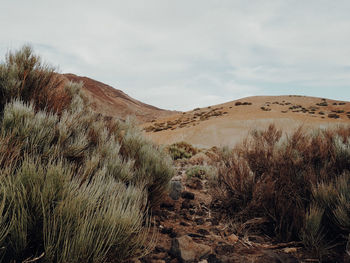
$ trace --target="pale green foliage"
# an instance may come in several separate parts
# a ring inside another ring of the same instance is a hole
[[[198,150],[191,145],[185,142],[180,142],[169,145],[167,149],[170,155],[174,160],[181,159],[186,159],[190,158],[198,152]]]
[[[332,247],[325,236],[335,234],[329,232],[329,227],[331,226],[337,230],[339,234],[346,236],[350,235],[350,173],[347,171],[328,182],[322,182],[318,184],[312,189],[313,196],[313,200],[310,206],[310,212],[306,214],[306,221],[304,230],[302,234],[302,240],[305,245],[315,251],[320,258],[329,252]]]
[[[186,174],[188,178],[195,177],[197,177],[201,179],[209,179],[216,178],[217,171],[215,167],[206,165],[195,165],[186,170]]]
[[[301,233],[301,239],[306,248],[312,251],[320,258],[326,254],[327,254],[327,248],[324,243],[324,236],[322,232],[322,220],[324,213],[324,209],[319,207],[316,205],[311,205],[308,210],[305,217],[305,225]]]
[[[7,64],[2,64],[0,70],[0,89],[7,97],[2,101],[6,102],[0,113],[0,255],[6,261],[20,261],[43,254],[43,262],[102,262],[110,260],[121,261],[128,258],[145,254],[154,243],[149,238],[149,220],[148,209],[159,201],[173,174],[169,156],[141,136],[141,132],[134,128],[131,123],[124,123],[114,119],[105,121],[104,117],[93,112],[87,105],[86,99],[81,92],[81,84],[68,82],[63,90],[68,94],[70,103],[56,113],[38,104],[36,94],[32,100],[22,98],[23,91],[42,86],[35,84],[42,81],[35,78],[38,69],[45,69],[40,65],[31,65],[31,61],[35,64],[39,61],[26,52],[30,49],[25,48],[17,54],[9,56]],[[23,82],[13,87],[9,84],[14,78],[11,74],[23,76],[22,65],[29,63],[27,75],[32,77],[35,87]],[[26,59],[25,63],[21,63],[20,59]],[[10,67],[17,67],[12,72]]]

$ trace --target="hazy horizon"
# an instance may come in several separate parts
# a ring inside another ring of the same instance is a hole
[[[15,0],[2,3],[2,15],[0,19],[0,56],[2,61],[7,51],[17,49],[25,44],[30,44],[43,60],[58,67],[62,73],[71,73],[89,77],[112,86],[143,102],[162,108],[182,111],[226,102],[248,96],[269,95],[285,95],[294,94],[350,101],[350,5],[348,1],[313,0],[305,2],[297,1],[211,1],[207,0],[177,1],[163,0],[137,1],[80,1],[69,2],[65,0],[56,3],[40,0],[30,2]]]

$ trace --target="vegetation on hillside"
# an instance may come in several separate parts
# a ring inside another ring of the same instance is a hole
[[[91,111],[81,91],[81,84],[69,82],[65,83],[53,68],[41,62],[40,57],[34,54],[31,48],[27,46],[16,52],[10,52],[0,66],[0,262],[20,261],[37,257],[46,262],[94,262],[119,261],[146,253],[152,246],[152,240],[149,240],[149,215],[148,210],[156,204],[167,187],[173,172],[168,155],[148,141],[143,138],[131,121],[124,122],[104,117]]]
[[[282,241],[301,241],[308,250],[324,261],[334,256],[338,257],[348,252],[346,245],[349,240],[350,226],[350,129],[342,127],[336,129],[318,130],[310,134],[301,128],[290,135],[284,135],[272,125],[267,130],[254,132],[242,144],[231,150],[222,151],[217,184],[214,195],[221,204],[224,211],[232,216],[236,222],[261,222],[250,227]]]
[[[198,149],[197,149],[190,144],[182,141],[183,142],[180,142],[174,143],[168,146],[167,149],[168,153],[169,153],[173,160],[183,159],[187,159],[190,158],[195,155],[198,151]]]

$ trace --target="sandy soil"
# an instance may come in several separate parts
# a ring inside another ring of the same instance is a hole
[[[290,132],[302,125],[306,130],[316,128],[322,128],[331,127],[337,125],[346,125],[350,124],[350,102],[345,102],[312,97],[292,96],[260,96],[256,97],[250,97],[226,103],[205,108],[198,109],[164,118],[157,119],[157,121],[143,124],[146,136],[158,144],[169,144],[180,141],[186,141],[198,147],[202,147],[223,146],[227,145],[232,146],[239,142],[251,131],[255,129],[263,129],[272,123],[287,132]],[[245,103],[249,105],[237,105],[237,102]]]

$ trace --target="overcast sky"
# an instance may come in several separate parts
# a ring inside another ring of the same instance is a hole
[[[251,95],[269,95],[298,94],[346,100],[350,101],[350,1],[324,0],[282,0],[278,1],[260,0],[166,0],[114,1],[62,0],[58,1],[44,0],[0,0],[0,55],[1,61],[8,50],[12,50],[29,43],[48,62],[58,67],[60,72],[88,76],[122,90],[131,96],[144,102],[166,109],[186,110],[225,102]]]

